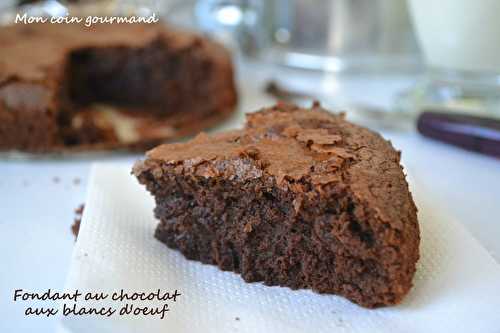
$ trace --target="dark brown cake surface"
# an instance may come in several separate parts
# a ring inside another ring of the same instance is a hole
[[[232,65],[228,52],[220,45],[205,38],[186,32],[175,31],[160,24],[131,24],[95,25],[89,28],[81,24],[17,24],[0,28],[0,150],[54,151],[64,148],[87,149],[145,146],[194,133],[215,123],[226,117],[235,109],[236,97]]]
[[[261,281],[268,285],[278,285],[293,288],[310,288],[318,292],[339,294],[367,308],[397,304],[410,289],[419,253],[419,231],[415,207],[400,163],[400,154],[378,134],[345,121],[343,116],[329,113],[316,104],[311,110],[280,104],[248,115],[245,129],[209,136],[201,134],[190,142],[160,146],[148,152],[146,159],[135,164],[134,173],[154,196],[156,201],[155,215],[161,221],[156,231],[156,237],[170,247],[180,250],[187,258],[217,265],[222,269],[238,272],[246,282]]]

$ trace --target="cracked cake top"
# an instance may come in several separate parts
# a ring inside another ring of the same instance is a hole
[[[408,186],[400,164],[400,153],[378,134],[346,121],[343,114],[333,114],[323,109],[317,102],[309,110],[293,105],[281,103],[247,115],[247,121],[244,129],[217,134],[211,136],[201,133],[190,142],[162,145],[148,152],[146,161],[140,162],[135,166],[135,174],[141,173],[142,168],[152,169],[161,174],[163,165],[174,167],[174,172],[180,174],[189,174],[205,177],[221,177],[235,181],[246,181],[253,178],[264,178],[281,188],[299,194],[314,192],[320,192],[322,187],[331,183],[349,187],[358,200],[365,202],[374,209],[381,220],[399,229],[403,225],[398,225],[409,218],[405,215],[408,210],[415,212],[416,208],[408,191]]]

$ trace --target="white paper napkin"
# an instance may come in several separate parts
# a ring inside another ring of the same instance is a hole
[[[324,332],[500,332],[500,267],[476,240],[459,224],[446,217],[446,213],[426,201],[425,191],[413,182],[411,186],[418,207],[421,232],[421,257],[412,289],[401,305],[373,310],[364,309],[340,297],[329,295],[319,295],[307,290],[293,291],[286,288],[264,286],[260,283],[246,284],[237,274],[219,271],[216,267],[187,260],[177,252],[168,248],[153,237],[156,222],[153,216],[153,199],[130,173],[130,166],[107,164],[93,167],[81,229],[75,248],[67,283],[67,290],[110,291],[123,289],[131,291],[146,291],[160,288],[165,291],[178,289],[182,294],[175,303],[170,303],[170,310],[163,320],[154,317],[113,316],[106,318],[91,316],[70,316],[61,318],[65,328],[74,332]],[[106,302],[100,301],[96,306],[104,306]]]

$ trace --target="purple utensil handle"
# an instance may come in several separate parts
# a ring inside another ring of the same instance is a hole
[[[417,129],[422,135],[454,145],[465,149],[500,158],[500,119],[481,117],[469,115],[429,111],[425,111],[419,117],[417,123]]]

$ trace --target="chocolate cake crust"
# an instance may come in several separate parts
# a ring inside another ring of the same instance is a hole
[[[156,201],[155,215],[160,221],[155,236],[168,246],[182,252],[186,257],[239,273],[246,282],[262,281],[268,285],[278,285],[293,288],[310,288],[317,292],[341,295],[360,305],[371,308],[399,303],[410,289],[419,253],[419,231],[415,206],[399,162],[400,154],[378,134],[348,122],[342,116],[329,113],[316,104],[310,110],[291,105],[279,104],[248,115],[245,129],[209,136],[201,134],[190,142],[160,146],[148,152],[146,160],[136,163],[133,172],[154,196]]]
[[[168,140],[186,136],[213,125],[230,115],[236,106],[236,93],[230,56],[224,47],[208,39],[191,33],[178,31],[161,24],[104,24],[87,27],[81,24],[46,24],[13,25],[0,27],[0,150],[45,151],[110,149],[123,147],[144,149]],[[104,112],[95,104],[111,106],[113,110]]]

